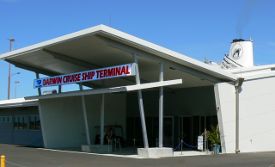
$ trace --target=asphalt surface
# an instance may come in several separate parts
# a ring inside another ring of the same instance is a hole
[[[32,148],[10,145],[4,145],[0,144],[0,153],[6,155],[7,163],[6,167],[124,167],[128,166],[135,167],[150,167],[154,166],[161,167],[222,167],[220,166],[229,167],[275,167],[275,152],[260,153],[238,154],[230,154],[187,157],[161,158],[163,159],[138,159],[126,158],[110,157],[98,155],[85,154],[81,153],[75,153],[57,152]]]

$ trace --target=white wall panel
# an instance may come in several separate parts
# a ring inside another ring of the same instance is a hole
[[[222,151],[226,153],[231,153],[235,152],[235,100],[235,89],[234,85],[227,83],[218,83],[220,84],[216,84],[214,88],[215,92],[215,96],[217,109],[218,122],[220,131],[221,143],[222,147]]]
[[[274,124],[275,116],[275,78],[264,78],[266,79],[253,80],[244,82],[240,96],[240,151],[243,152],[272,151],[275,151],[275,122]]]
[[[81,144],[86,143],[84,124],[83,119],[83,115],[80,101],[80,97],[71,97],[69,98],[62,98],[54,99],[40,100],[40,111],[41,115],[42,130],[44,142],[46,148],[61,148],[76,147],[80,147]]]

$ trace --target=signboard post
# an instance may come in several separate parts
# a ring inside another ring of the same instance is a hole
[[[201,151],[203,151],[203,136],[198,136],[197,145],[197,149]]]
[[[97,69],[90,70],[86,71],[62,75],[37,79],[34,80],[34,88],[38,88],[45,87],[62,85],[67,84],[72,84],[86,82],[100,80],[114,78],[132,76],[136,75],[135,67],[136,63],[131,63],[133,64],[126,64],[115,66]]]

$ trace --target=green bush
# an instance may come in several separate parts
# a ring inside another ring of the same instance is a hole
[[[212,126],[211,127],[211,128],[207,135],[208,141],[212,144],[210,145],[219,144],[220,146],[220,135],[218,125],[216,127]]]

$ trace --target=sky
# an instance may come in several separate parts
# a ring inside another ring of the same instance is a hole
[[[198,60],[202,61],[206,59],[218,62],[222,60],[224,54],[228,53],[231,41],[235,38],[253,39],[254,43],[254,59],[256,65],[275,64],[275,0],[156,0],[138,0],[134,1],[126,0],[18,0],[0,0],[0,54],[9,51],[9,38],[15,38],[14,49],[16,49],[47,40],[93,26],[100,24],[104,24],[159,45],[181,53]],[[38,92],[33,88],[33,80],[36,76],[32,73],[12,66],[11,98],[34,95]],[[5,61],[0,61],[0,100],[7,99],[7,83],[8,65]]]

